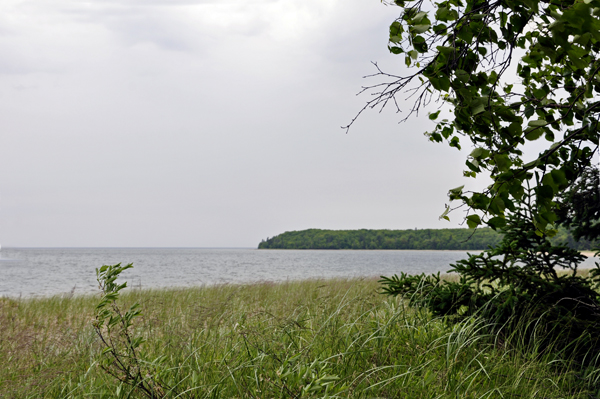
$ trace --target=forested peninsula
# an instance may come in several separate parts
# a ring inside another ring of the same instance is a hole
[[[312,229],[286,232],[265,240],[258,245],[258,249],[367,249],[444,250],[484,250],[499,243],[503,235],[490,228],[481,228],[474,230],[466,229],[432,229],[398,230],[371,230],[367,229],[353,230],[332,230]],[[551,239],[552,244],[565,243],[571,247],[580,250],[592,250],[592,244],[588,241],[576,242],[566,230],[561,229],[557,235]]]

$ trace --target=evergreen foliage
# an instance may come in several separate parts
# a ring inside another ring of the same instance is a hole
[[[600,236],[600,172],[597,168],[591,167],[587,167],[584,171],[580,180],[569,190],[561,194],[560,198],[559,217],[559,221],[564,225],[573,230],[573,238],[579,242],[588,242],[595,239]]]
[[[591,348],[593,353],[600,352],[600,268],[598,263],[590,272],[590,277],[584,278],[577,274],[578,266],[586,257],[577,251],[564,245],[554,245],[544,236],[538,235],[531,221],[532,213],[529,207],[523,206],[509,216],[502,241],[494,247],[453,264],[451,271],[459,274],[459,281],[444,281],[438,276],[409,276],[404,273],[400,276],[382,277],[383,293],[394,296],[399,295],[410,298],[412,303],[427,306],[434,314],[458,317],[480,315],[495,322],[498,330],[510,329],[526,320],[531,320],[544,327],[544,335],[555,344],[566,345],[587,336],[586,345],[582,348],[587,355]]]

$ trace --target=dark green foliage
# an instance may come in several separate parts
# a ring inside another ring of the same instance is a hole
[[[468,148],[463,176],[476,178],[482,174],[491,176],[492,184],[477,192],[467,191],[464,186],[450,190],[449,197],[468,209],[466,221],[470,228],[486,225],[505,234],[498,246],[452,265],[461,281],[451,283],[432,276],[382,278],[386,293],[394,295],[402,294],[426,305],[435,313],[455,316],[480,314],[506,329],[512,323],[536,324],[544,327],[549,337],[568,347],[572,342],[584,343],[594,356],[600,354],[600,298],[597,290],[599,266],[585,279],[576,274],[583,255],[563,244],[586,243],[592,246],[600,237],[600,198],[597,160],[600,138],[600,0],[516,1],[452,0],[427,3],[420,0],[394,1],[401,8],[400,15],[389,27],[389,48],[391,53],[404,57],[404,63],[414,72],[387,73],[379,69],[375,75],[384,80],[368,88],[375,96],[363,109],[394,104],[401,111],[398,96],[410,95],[414,102],[408,114],[416,114],[433,101],[439,104],[428,116],[436,125],[425,135],[433,142],[444,142],[457,149]],[[574,234],[573,241],[559,229],[560,224]],[[531,154],[531,141],[537,141],[538,155]],[[452,208],[448,205],[441,217],[447,219]]]
[[[382,293],[393,296],[401,295],[409,299],[409,304],[413,306],[426,306],[432,311],[434,315],[441,315],[445,316],[459,314],[465,307],[470,308],[477,308],[473,302],[480,301],[479,305],[483,305],[483,298],[478,298],[465,276],[460,276],[459,282],[448,281],[440,279],[440,274],[428,275],[423,274],[419,275],[409,275],[403,272],[399,276],[395,275],[389,278],[382,276],[380,282],[383,284]]]
[[[497,230],[506,224],[506,214],[514,211],[520,204],[525,190],[534,186],[533,227],[541,234],[553,235],[562,208],[558,200],[563,193],[576,185],[598,154],[600,134],[600,0],[516,1],[450,0],[430,3],[419,0],[395,1],[401,14],[389,27],[389,49],[408,69],[398,65],[399,72],[388,73],[378,68],[373,76],[381,79],[365,90],[374,96],[362,109],[395,106],[397,111],[406,111],[404,120],[437,101],[428,116],[436,125],[425,135],[433,142],[446,142],[450,147],[467,149],[463,176],[474,178],[483,174],[491,176],[492,184],[478,192],[467,191],[464,186],[450,190],[449,197],[477,212],[466,217],[470,228],[484,224]],[[542,151],[536,156],[526,149],[534,140]],[[402,109],[404,96],[409,96],[413,104]],[[449,207],[442,217],[448,218]]]
[[[489,228],[480,228],[475,231],[467,229],[433,229],[411,230],[330,230],[312,229],[287,232],[262,241],[259,245],[258,249],[402,249],[425,250],[482,250],[498,245],[502,238],[502,234]],[[592,243],[587,240],[576,241],[566,229],[560,228],[556,236],[550,239],[553,244],[563,243],[571,248],[579,250],[592,250]]]
[[[485,228],[474,231],[466,229],[433,229],[411,230],[328,230],[314,229],[286,232],[261,242],[257,248],[261,249],[411,249],[456,250],[473,250],[484,249],[499,242],[502,237],[490,228]]]
[[[389,295],[401,295],[409,298],[413,304],[425,305],[436,315],[462,316],[478,314],[496,323],[497,327],[507,329],[507,324],[531,320],[543,326],[548,337],[566,344],[586,335],[590,337],[586,351],[592,346],[597,350],[600,346],[596,339],[600,337],[600,295],[596,289],[600,281],[600,268],[592,270],[590,279],[577,275],[577,266],[586,258],[576,250],[560,245],[552,245],[548,239],[535,233],[531,220],[531,211],[519,208],[509,219],[502,241],[495,247],[452,265],[452,272],[458,273],[460,280],[456,282],[441,280],[439,276],[394,276],[390,278],[382,277],[383,292]]]
[[[560,196],[560,207],[558,212],[559,222],[572,229],[573,238],[581,242],[589,242],[600,236],[600,173],[598,169],[593,167],[586,168],[579,181],[569,190]],[[596,248],[600,247],[597,243]]]
[[[548,239],[552,245],[563,245],[576,250],[583,251],[593,251],[597,248],[600,248],[600,242],[596,241],[591,241],[582,237],[577,241],[573,233],[569,232],[565,227],[559,226],[556,235]]]

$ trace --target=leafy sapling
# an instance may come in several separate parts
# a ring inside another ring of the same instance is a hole
[[[116,280],[123,271],[132,268],[132,263],[121,267],[120,263],[115,265],[105,265],[96,270],[97,280],[102,293],[102,297],[96,308],[95,320],[93,322],[94,329],[104,348],[100,355],[99,366],[107,373],[122,383],[130,386],[134,390],[149,398],[164,398],[168,388],[157,379],[153,363],[145,361],[140,347],[145,340],[142,336],[136,335],[133,326],[133,321],[142,314],[138,303],[134,303],[127,311],[123,312],[117,303],[121,291],[128,286],[126,282],[119,284]]]

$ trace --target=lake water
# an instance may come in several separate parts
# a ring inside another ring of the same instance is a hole
[[[402,272],[411,274],[445,272],[450,269],[449,264],[466,257],[466,251],[412,251],[378,250],[329,251],[325,250],[273,250],[237,249],[170,248],[2,248],[0,255],[0,296],[17,297],[48,296],[67,293],[86,294],[98,292],[94,269],[106,264],[133,263],[135,268],[123,272],[122,279],[129,282],[129,286],[146,288],[169,287],[184,287],[231,283],[237,284],[265,281],[279,281],[318,278],[371,277],[388,276]],[[582,267],[592,267],[594,263],[591,257]]]

